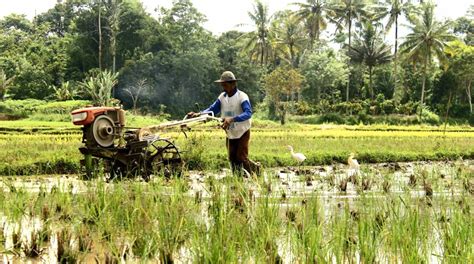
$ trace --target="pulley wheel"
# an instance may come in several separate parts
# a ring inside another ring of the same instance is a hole
[[[100,115],[95,118],[92,128],[94,140],[98,143],[97,144],[103,147],[109,147],[113,145],[115,137],[115,131],[114,124],[113,120],[109,117],[105,115]]]
[[[141,130],[140,128],[137,134],[138,134],[138,140],[141,141],[145,139],[145,137],[152,135],[153,135],[149,129],[145,128],[141,128]]]

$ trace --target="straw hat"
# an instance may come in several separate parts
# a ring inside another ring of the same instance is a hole
[[[221,76],[219,80],[214,81],[214,82],[218,83],[229,82],[233,82],[238,81],[241,79],[236,79],[234,74],[230,71],[224,71]]]

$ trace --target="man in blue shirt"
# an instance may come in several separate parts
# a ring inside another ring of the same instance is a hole
[[[248,153],[250,137],[250,133],[252,110],[249,98],[246,93],[237,89],[237,80],[231,71],[226,71],[221,75],[221,79],[214,81],[220,84],[224,90],[213,104],[203,111],[199,113],[189,112],[188,116],[193,117],[197,116],[201,113],[206,112],[213,112],[215,116],[220,113],[223,120],[222,128],[226,131],[227,138],[226,143],[229,158],[233,172],[239,170],[243,167],[249,174],[253,173],[260,174],[260,164],[254,162],[248,159]]]

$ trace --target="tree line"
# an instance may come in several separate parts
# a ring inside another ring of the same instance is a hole
[[[249,94],[253,104],[269,117],[284,121],[287,114],[324,114],[330,112],[349,114],[413,114],[417,111],[448,113],[464,118],[472,117],[472,85],[474,58],[474,9],[472,5],[465,15],[453,21],[439,21],[434,17],[435,6],[431,1],[377,0],[307,0],[292,4],[292,8],[271,14],[266,3],[256,0],[248,13],[253,29],[249,32],[231,31],[215,36],[203,27],[206,17],[195,8],[190,0],[174,0],[171,8],[160,8],[155,15],[148,14],[139,0],[67,0],[58,2],[52,9],[37,15],[31,22],[24,15],[12,14],[0,19],[0,100],[33,98],[47,100],[89,99],[98,104],[109,104],[112,98],[117,98],[128,108],[145,113],[168,113],[177,116],[191,110],[201,109],[216,98],[220,88],[211,83],[225,70],[231,70],[242,80],[238,85]],[[402,18],[407,24],[408,34],[402,37],[398,34]],[[394,45],[389,45],[387,39],[394,38]]]

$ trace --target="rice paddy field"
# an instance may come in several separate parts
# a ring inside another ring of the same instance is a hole
[[[224,133],[210,124],[196,128],[185,135],[171,131],[159,136],[172,138],[183,152],[187,169],[182,177],[167,179],[157,176],[147,183],[137,178],[107,183],[100,177],[86,181],[81,178],[80,158],[81,130],[68,124],[25,121],[0,121],[0,188],[0,253],[4,262],[63,263],[144,263],[462,263],[474,263],[474,131],[473,127],[387,126],[279,125],[257,120],[251,132],[250,158],[265,165],[264,174],[259,177],[241,178],[232,176],[227,164]],[[302,165],[291,158],[287,145],[306,155],[307,159]],[[351,152],[361,164],[360,170],[354,171],[347,166],[347,158]],[[145,121],[141,120],[132,126],[143,126]]]

